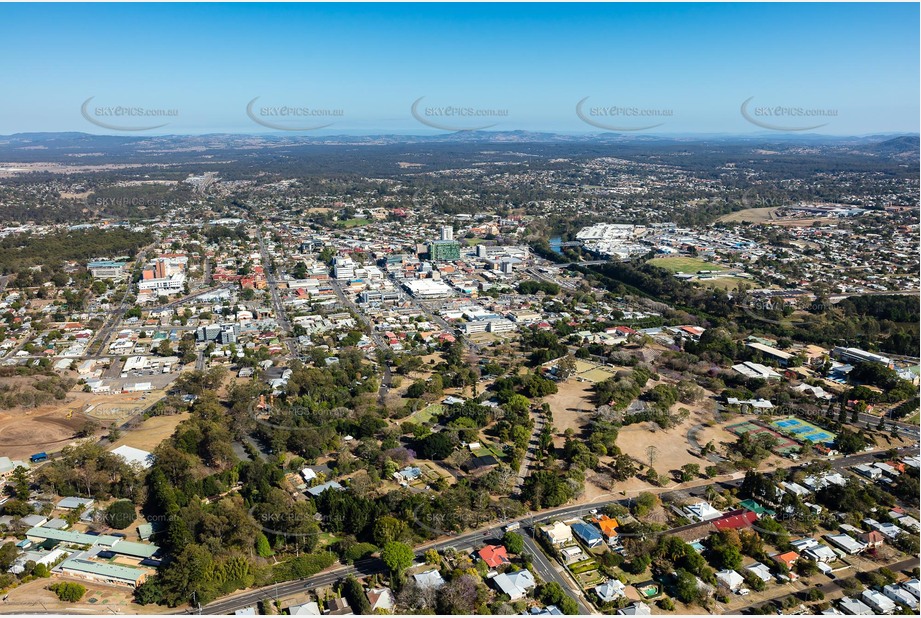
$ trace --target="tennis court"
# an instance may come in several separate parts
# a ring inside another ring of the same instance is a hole
[[[761,434],[766,434],[771,436],[776,440],[776,445],[773,449],[775,453],[782,455],[796,450],[800,447],[796,442],[766,426],[757,421],[745,421],[725,427],[727,430],[737,435],[749,434],[754,438]]]
[[[782,420],[778,420],[771,423],[775,428],[801,442],[809,441],[814,444],[823,444],[831,447],[836,437],[835,434],[814,425],[806,421],[794,417],[790,417]]]

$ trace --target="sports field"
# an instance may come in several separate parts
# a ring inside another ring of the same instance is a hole
[[[670,257],[654,258],[646,262],[674,273],[697,274],[700,270],[721,271],[726,270],[725,267],[707,262],[698,258],[682,256],[680,257]]]

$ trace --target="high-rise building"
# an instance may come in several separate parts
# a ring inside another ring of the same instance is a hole
[[[449,225],[446,225],[441,227],[441,241],[453,241],[453,226]]]

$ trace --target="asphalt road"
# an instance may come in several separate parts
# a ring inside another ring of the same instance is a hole
[[[582,594],[577,588],[574,583],[570,581],[557,570],[554,563],[542,550],[534,539],[528,534],[523,534],[522,536],[525,545],[533,557],[532,566],[539,576],[546,582],[555,581],[575,599],[579,607],[579,613],[583,615],[589,615],[594,613],[584,600]]]

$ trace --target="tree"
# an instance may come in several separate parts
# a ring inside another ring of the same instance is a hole
[[[868,445],[862,433],[851,431],[843,427],[836,437],[834,443],[835,449],[844,454],[847,455],[862,451]]]
[[[167,339],[161,340],[156,349],[157,355],[163,357],[168,357],[173,355],[173,351],[171,345]]]
[[[504,534],[502,541],[508,551],[517,555],[522,553],[524,549],[524,541],[520,534],[512,531],[509,531]]]
[[[378,519],[373,528],[373,535],[374,541],[378,546],[383,546],[392,541],[396,541],[400,539],[406,530],[406,526],[404,522],[392,516],[385,516]]]
[[[343,596],[348,602],[355,614],[360,615],[369,614],[372,612],[370,604],[364,592],[363,587],[353,575],[349,575],[345,580],[342,591]]]
[[[47,589],[55,593],[61,601],[73,603],[79,601],[87,591],[83,585],[71,582],[58,582],[47,587]]]
[[[267,537],[263,532],[259,532],[256,537],[255,549],[257,554],[263,558],[269,558],[273,553]]]
[[[390,571],[395,574],[400,574],[411,565],[414,559],[414,554],[411,548],[404,543],[396,541],[391,541],[386,544],[381,553],[381,558]]]
[[[557,371],[557,375],[561,380],[565,380],[575,374],[577,368],[575,359],[572,355],[568,354],[558,361],[556,371]]]
[[[681,481],[686,482],[690,481],[699,476],[700,472],[700,466],[695,463],[690,463],[682,466],[681,469]]]
[[[653,467],[658,455],[658,449],[655,445],[649,444],[646,449],[646,454],[649,467],[651,468]]]
[[[114,502],[107,508],[105,517],[107,525],[118,530],[123,530],[129,527],[133,523],[136,518],[136,512],[134,504],[128,500],[119,500]]]
[[[681,601],[688,604],[700,599],[700,593],[696,577],[684,569],[678,569],[676,573],[676,581],[675,596]]]

